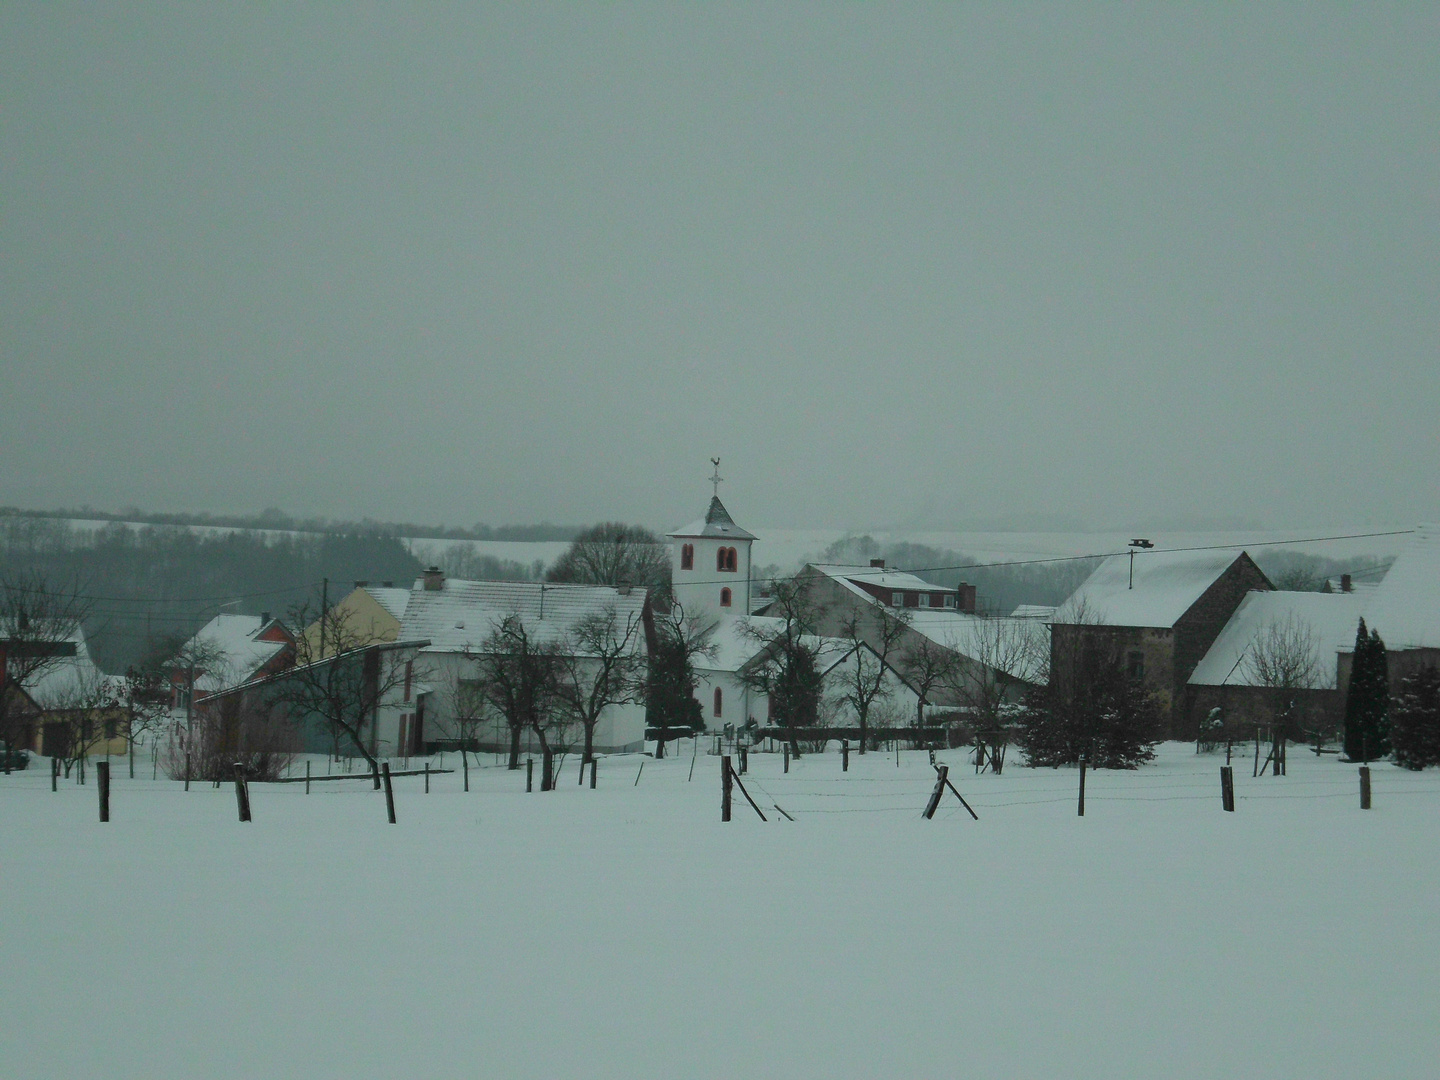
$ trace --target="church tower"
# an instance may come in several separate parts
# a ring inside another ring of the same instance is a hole
[[[726,620],[749,614],[751,598],[750,589],[751,546],[756,537],[736,524],[718,497],[719,458],[711,458],[716,470],[711,478],[714,492],[705,516],[672,533],[672,589],[675,598],[687,614]]]

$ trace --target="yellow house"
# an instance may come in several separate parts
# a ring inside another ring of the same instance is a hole
[[[55,650],[56,658],[19,687],[14,687],[6,706],[21,720],[13,727],[20,735],[16,745],[47,756],[67,757],[120,755],[127,752],[130,721],[127,680],[104,674],[91,660],[83,632],[78,626]]]
[[[329,613],[306,628],[299,642],[297,652],[304,662],[314,662],[341,651],[371,644],[395,642],[399,636],[402,618],[409,602],[410,590],[390,587],[377,587],[361,584],[330,609]]]

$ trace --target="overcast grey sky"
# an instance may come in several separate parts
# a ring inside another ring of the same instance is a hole
[[[1045,515],[1118,525],[1190,515],[1285,525],[1411,522],[1440,512],[1440,5],[628,6],[221,5],[10,6],[0,66],[0,504],[306,512],[469,523],[622,518],[673,526],[703,507],[710,454],[724,457],[725,498],[743,521],[787,526],[947,526]]]

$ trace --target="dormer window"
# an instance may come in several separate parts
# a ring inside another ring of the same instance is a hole
[[[694,545],[687,543],[682,545],[681,550],[681,564],[680,568],[683,570],[692,570],[694,566]]]

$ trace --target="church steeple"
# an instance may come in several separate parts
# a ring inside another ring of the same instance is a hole
[[[712,458],[712,498],[705,516],[668,535],[675,542],[672,557],[672,592],[685,611],[695,614],[704,612],[721,619],[749,613],[751,545],[755,537],[736,523],[718,496],[718,487],[723,480],[719,472],[719,458]]]

